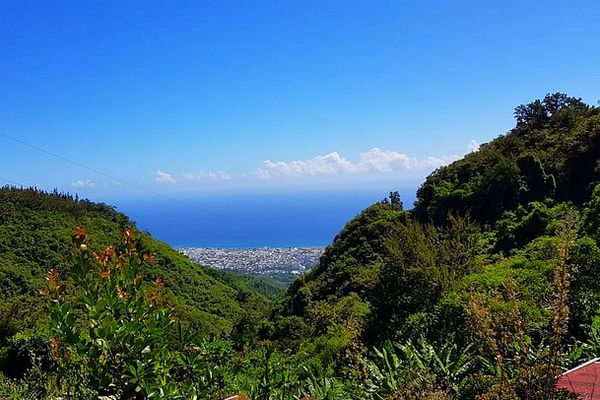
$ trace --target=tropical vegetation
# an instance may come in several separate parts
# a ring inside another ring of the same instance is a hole
[[[100,394],[116,398],[221,399],[237,393],[253,400],[313,398],[324,399],[567,399],[575,396],[554,386],[561,372],[600,353],[600,108],[558,92],[515,109],[516,127],[455,162],[433,172],[419,188],[414,208],[406,211],[397,192],[364,210],[344,227],[313,269],[296,279],[282,295],[264,282],[212,272],[193,264],[170,247],[135,229],[133,222],[110,207],[56,193],[6,187],[0,190],[0,398],[97,398]]]

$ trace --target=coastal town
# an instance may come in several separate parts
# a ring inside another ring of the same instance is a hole
[[[261,248],[209,248],[187,247],[178,250],[195,263],[219,270],[228,270],[247,273],[273,276],[283,274],[297,275],[313,267],[318,261],[324,250],[321,247]]]

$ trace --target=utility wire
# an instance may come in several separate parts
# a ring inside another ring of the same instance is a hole
[[[196,206],[196,205],[171,197],[134,183],[129,182],[117,177],[81,163],[44,149],[12,136],[0,132],[0,136],[34,150],[81,168],[95,173],[123,184],[167,200],[184,205],[195,210],[221,218],[227,218],[217,213]]]
[[[22,184],[18,182],[3,178],[0,177],[0,181],[3,181],[9,184],[18,186],[23,187],[27,187],[27,185]]]
[[[152,218],[145,216],[137,214],[128,213],[126,214],[128,217],[132,217],[136,219],[144,219],[148,221],[160,224],[167,226],[175,227],[184,230],[188,229],[190,228],[176,223],[168,222],[163,220]],[[2,181],[12,185],[19,186],[22,188],[33,188],[33,186],[24,184],[8,179],[0,177],[0,181]],[[122,211],[117,211],[123,213]]]

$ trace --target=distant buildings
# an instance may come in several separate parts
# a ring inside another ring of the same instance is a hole
[[[324,248],[306,248],[295,247],[291,248],[261,248],[239,249],[217,248],[183,248],[179,250],[194,262],[211,268],[266,275],[289,274],[299,274],[313,267],[318,261],[323,252]]]

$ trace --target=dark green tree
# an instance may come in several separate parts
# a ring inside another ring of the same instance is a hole
[[[563,93],[550,93],[545,96],[543,100],[536,100],[525,105],[520,105],[515,108],[514,115],[517,121],[517,125],[528,125],[533,128],[541,128],[550,123],[554,115],[567,108],[579,108],[586,109],[587,107],[579,98],[571,97]]]
[[[401,197],[398,191],[392,191],[394,192],[390,192],[389,197],[390,201],[390,205],[400,207],[398,208],[403,209],[403,202],[401,201]]]
[[[548,197],[553,197],[556,187],[556,183],[553,175],[546,174],[543,165],[537,157],[531,154],[520,157],[517,162],[521,175],[521,186],[519,192],[519,199],[522,204],[526,204],[533,201],[543,200]]]

